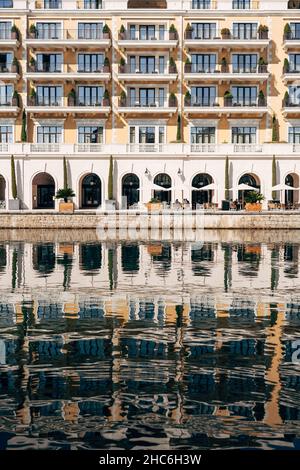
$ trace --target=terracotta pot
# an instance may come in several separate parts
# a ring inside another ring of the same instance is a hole
[[[126,66],[124,65],[119,65],[119,73],[123,74],[126,73]]]
[[[74,211],[74,203],[72,202],[60,202],[59,205],[59,212],[68,213],[73,213]]]
[[[192,64],[185,64],[185,73],[191,73],[192,68]]]
[[[231,107],[233,103],[233,98],[228,98],[224,97],[224,106],[227,107]]]
[[[268,32],[264,31],[261,31],[259,34],[259,38],[262,39],[268,39]]]
[[[158,211],[162,209],[162,203],[147,203],[146,206],[148,211],[150,212],[154,211]]]
[[[260,203],[246,203],[245,208],[246,211],[253,212],[261,212],[262,210],[262,204]]]
[[[68,97],[68,106],[74,107],[75,105],[75,98],[73,97]]]
[[[109,73],[110,71],[110,66],[109,65],[105,65],[104,67],[103,65],[103,73]]]
[[[169,32],[169,40],[177,40],[177,33],[175,32]]]
[[[110,39],[110,33],[103,33],[103,39]]]
[[[173,66],[169,66],[169,73],[172,74],[176,74],[177,72],[177,70],[176,65],[171,65]]]
[[[157,256],[162,254],[162,249],[163,249],[162,245],[148,245],[147,250],[150,255],[155,255]]]
[[[110,105],[110,100],[108,98],[104,98],[103,101],[103,107],[109,107]]]
[[[192,34],[193,30],[186,30],[186,31],[185,35],[186,39],[192,39]]]

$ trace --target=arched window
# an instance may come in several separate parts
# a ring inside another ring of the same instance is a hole
[[[158,188],[155,188],[154,193],[154,198],[158,199],[161,202],[165,202],[168,204],[172,203],[171,202],[171,190],[167,190],[172,187],[172,182],[171,178],[168,174],[164,173],[159,173],[154,179],[154,184],[157,186],[161,186],[163,190],[158,190]]]
[[[101,205],[101,181],[98,175],[94,174],[95,173],[91,173],[87,175],[82,179],[82,195],[81,204],[82,208],[96,208]]]
[[[54,209],[55,183],[53,177],[49,174],[45,172],[41,172],[36,175],[33,179],[32,184],[33,209]]]
[[[213,183],[213,178],[209,174],[205,173],[199,173],[193,178],[192,183],[192,206],[194,209],[197,208],[197,205],[209,204],[212,202],[213,192],[212,190],[206,190],[200,191],[199,189],[209,185]]]
[[[123,176],[122,181],[122,196],[126,198],[126,202],[123,207],[126,205],[127,207],[128,208],[134,204],[138,203],[140,199],[140,190],[139,192],[140,187],[140,183],[139,179],[136,174],[130,173]]]

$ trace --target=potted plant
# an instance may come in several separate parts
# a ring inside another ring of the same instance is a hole
[[[110,30],[107,24],[106,23],[103,27],[103,39],[110,39]]]
[[[185,38],[188,39],[192,39],[193,31],[193,27],[189,24],[191,23],[188,23],[186,29],[185,34]]]
[[[119,39],[121,40],[125,40],[126,38],[126,31],[124,25],[121,25],[119,33]]]
[[[158,211],[162,209],[162,205],[161,201],[157,198],[155,198],[153,197],[146,205],[147,209],[149,212],[154,211]]]
[[[289,73],[290,69],[290,66],[289,61],[286,57],[284,60],[283,72],[285,73]]]
[[[35,72],[36,70],[36,61],[34,57],[31,57],[29,63],[29,71],[31,72]]]
[[[185,62],[185,73],[191,73],[192,69],[192,65],[190,60],[188,56]]]
[[[260,56],[258,67],[258,72],[261,73],[267,73],[267,64],[262,56],[261,58]]]
[[[103,96],[103,106],[106,107],[110,106],[110,104],[109,93],[107,89],[105,89]]]
[[[74,88],[72,88],[68,95],[68,106],[74,107],[75,106],[76,98],[76,93]]]
[[[123,89],[120,95],[120,106],[122,107],[126,107],[127,97],[126,93]]]
[[[70,188],[68,187],[66,188],[58,189],[55,197],[56,199],[60,199],[59,208],[59,212],[64,212],[73,213],[74,211],[74,204],[72,200],[72,199],[75,195],[74,191]]]
[[[223,57],[221,61],[221,71],[222,73],[226,73],[228,70],[227,65],[227,61],[225,57]]]
[[[185,94],[185,97],[184,102],[185,106],[191,106],[191,94],[188,90]]]
[[[231,107],[233,104],[233,96],[231,92],[230,91],[226,91],[224,95],[224,106],[227,107]]]
[[[31,24],[29,30],[29,37],[30,39],[34,39],[36,38],[37,30],[35,25],[33,24]]]
[[[222,39],[230,39],[231,33],[229,29],[227,28],[222,28],[221,33]]]
[[[170,28],[169,29],[169,39],[172,40],[177,40],[177,30],[174,24],[171,24]]]
[[[103,73],[109,73],[110,71],[110,63],[108,58],[106,57],[105,56],[103,67]]]
[[[170,57],[169,64],[169,73],[172,74],[176,74],[177,72],[176,64],[173,58],[174,57]]]
[[[19,63],[17,58],[15,57],[14,56],[11,67],[11,72],[14,73],[19,73]]]
[[[268,39],[268,35],[269,29],[266,25],[260,25],[258,29],[259,40],[260,39]]]
[[[34,88],[33,87],[30,91],[29,98],[29,106],[35,106],[36,104],[36,92]]]
[[[16,90],[13,92],[12,101],[12,106],[17,107],[19,107],[19,95],[17,91]]]
[[[258,105],[259,107],[263,107],[266,106],[266,102],[264,93],[261,89],[259,92],[258,99]]]
[[[19,36],[20,36],[19,30],[16,25],[13,25],[11,28],[11,39],[15,40],[19,40]]]
[[[291,39],[291,28],[289,23],[287,23],[286,25],[285,23],[284,32],[284,39],[287,40]]]
[[[119,73],[123,74],[124,73],[126,72],[126,63],[124,58],[122,57],[121,57],[119,65]]]
[[[262,203],[261,203],[265,198],[261,193],[254,191],[250,191],[250,192],[246,194],[245,199],[246,204],[245,205],[245,211],[261,212],[262,208]]]
[[[286,107],[290,105],[289,94],[288,90],[287,92],[286,90],[283,101],[283,105]]]
[[[177,105],[177,99],[175,94],[173,93],[171,93],[169,97],[169,107],[172,108],[176,107]]]

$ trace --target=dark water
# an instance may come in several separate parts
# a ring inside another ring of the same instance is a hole
[[[62,237],[58,242],[28,235],[26,241],[18,240],[5,241],[3,234],[0,243],[0,448],[9,449],[207,449],[257,448],[272,449],[300,449],[300,366],[294,341],[300,340],[300,243],[270,237],[268,242],[223,241],[221,237],[207,241],[200,247],[189,242],[103,241],[88,239],[78,233],[76,243]]]

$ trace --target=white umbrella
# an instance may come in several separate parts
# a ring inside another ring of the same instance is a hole
[[[192,190],[200,191],[211,190],[215,190],[217,189],[217,185],[215,183],[211,183],[211,184],[204,186],[200,188],[196,188],[192,187]]]
[[[171,187],[169,188],[165,188],[159,185],[153,183],[152,185],[152,189],[162,191],[170,191],[174,188]]]
[[[236,190],[243,191],[257,191],[258,193],[259,189],[243,183],[239,184],[236,188],[231,188],[230,191]]]
[[[296,188],[291,186],[289,186],[285,184],[279,184],[277,185],[272,187],[272,191],[298,191],[300,188]]]

